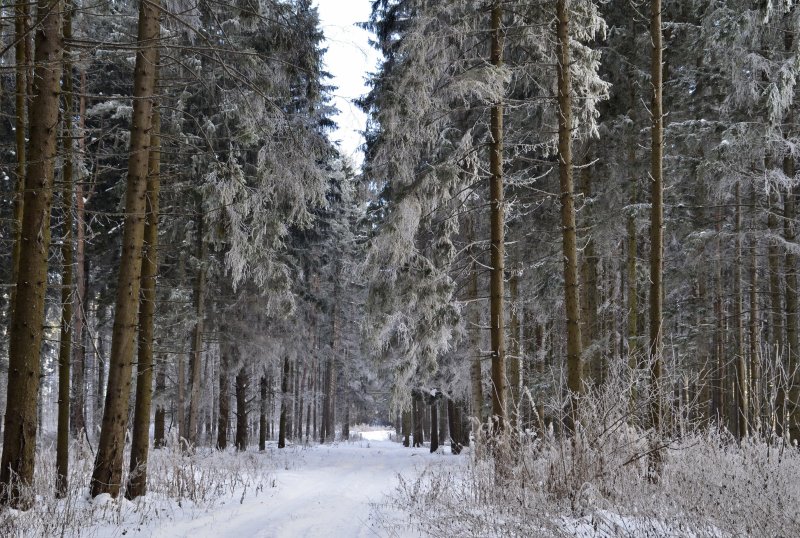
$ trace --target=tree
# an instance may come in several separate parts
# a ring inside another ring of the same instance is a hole
[[[138,44],[134,81],[134,98],[125,210],[125,220],[122,256],[117,287],[114,325],[107,391],[101,431],[91,485],[92,496],[107,492],[116,497],[121,486],[124,440],[128,414],[127,409],[131,386],[132,357],[141,280],[142,254],[146,209],[146,200],[152,108],[155,88],[158,42],[160,31],[158,0],[141,0],[139,11]]]
[[[126,498],[133,499],[146,493],[147,483],[147,463],[149,448],[149,431],[151,411],[154,361],[153,350],[154,340],[153,336],[156,299],[156,280],[158,273],[158,224],[159,210],[161,145],[160,138],[160,112],[155,108],[152,113],[147,183],[146,211],[141,274],[141,300],[139,306],[139,332],[138,336],[136,392],[128,485],[125,491]],[[163,430],[160,436],[154,436],[155,447],[163,442]]]
[[[578,422],[578,395],[583,391],[582,370],[582,345],[581,336],[576,223],[574,200],[574,187],[572,161],[572,85],[570,69],[569,5],[566,0],[558,0],[556,7],[557,16],[556,31],[558,42],[558,145],[562,235],[562,245],[564,260],[565,303],[567,323],[567,386],[571,393],[567,415],[567,428],[573,432]]]
[[[53,177],[55,164],[62,53],[62,4],[60,0],[40,0],[37,6],[37,22],[35,36],[33,99],[30,110],[30,133],[25,180],[24,210],[20,235],[19,259],[27,263],[20,263],[16,276],[16,290],[9,350],[8,402],[13,402],[13,409],[9,406],[5,416],[2,458],[0,462],[0,485],[4,486],[2,501],[16,507],[26,508],[32,500],[24,497],[24,488],[33,482],[37,425],[37,394],[39,387],[40,362],[47,277],[47,258],[50,241],[50,214],[53,192]]]
[[[497,421],[498,427],[502,428],[506,419],[506,390],[504,302],[505,254],[504,231],[505,227],[503,181],[503,100],[499,101],[491,107],[490,187],[491,219],[491,254],[490,313],[492,368],[492,409],[493,419]],[[493,3],[491,13],[491,62],[494,67],[501,68],[503,60],[502,6],[499,0]]]

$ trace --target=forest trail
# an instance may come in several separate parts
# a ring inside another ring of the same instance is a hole
[[[204,537],[263,538],[323,538],[410,537],[418,535],[402,524],[405,518],[399,514],[388,514],[400,524],[389,532],[376,521],[373,504],[382,502],[398,483],[398,474],[411,477],[430,465],[463,465],[468,458],[451,456],[447,447],[444,454],[430,454],[427,448],[410,449],[386,440],[387,432],[365,432],[363,441],[302,449],[291,449],[277,461],[285,461],[286,465],[276,471],[275,487],[256,496],[248,495],[242,504],[236,502],[216,507],[210,512],[190,520],[171,521],[153,529],[152,536],[161,538]]]

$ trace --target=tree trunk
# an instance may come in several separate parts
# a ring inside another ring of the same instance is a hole
[[[786,281],[785,292],[786,327],[787,341],[786,366],[787,376],[786,381],[788,401],[786,405],[786,426],[784,435],[790,442],[800,438],[800,415],[797,407],[800,394],[800,378],[797,371],[799,363],[798,356],[800,352],[800,338],[798,334],[798,290],[797,257],[791,249],[787,248],[785,258],[785,277]],[[789,186],[785,195],[784,206],[784,236],[788,246],[796,243],[796,214],[795,210],[796,198],[794,187]],[[789,178],[793,178],[795,174],[795,167],[794,158],[790,155],[784,158],[784,174]]]
[[[287,415],[288,399],[290,365],[288,355],[284,359],[281,383],[281,400],[278,441],[278,448],[284,448],[286,444]]]
[[[474,433],[477,435],[483,421],[483,394],[481,352],[481,329],[480,308],[478,304],[478,264],[474,259],[478,254],[477,249],[472,247],[471,252],[473,259],[471,263],[467,296],[470,320],[470,344],[469,348],[472,354],[470,375],[471,381],[471,398]],[[468,242],[471,246],[475,246],[475,234],[473,217],[469,217],[467,224],[467,232]]]
[[[768,246],[769,283],[770,307],[770,351],[768,356],[773,358],[773,364],[777,366],[781,363],[784,345],[784,334],[783,312],[780,285],[781,266],[779,245],[774,239],[770,239]],[[784,436],[783,419],[784,397],[783,380],[778,369],[773,371],[771,381],[777,388],[776,400],[770,414],[774,434],[779,437]],[[781,202],[779,189],[773,187],[769,198],[768,227],[773,236],[778,235],[778,213]]]
[[[25,260],[18,268],[9,343],[9,364],[7,402],[14,402],[14,406],[8,406],[5,418],[2,459],[0,466],[0,484],[5,487],[0,501],[22,508],[28,507],[31,499],[21,497],[23,487],[31,485],[33,481],[37,423],[37,396],[39,388],[40,363],[47,280],[47,259],[50,242],[50,213],[52,202],[59,106],[59,98],[63,47],[62,36],[62,2],[58,0],[39,0],[37,11],[34,88],[30,116],[29,158],[26,170],[25,188],[18,260]]]
[[[62,498],[67,494],[68,480],[70,397],[70,377],[73,310],[72,306],[73,268],[72,200],[73,196],[73,153],[72,130],[73,96],[72,64],[68,44],[65,47],[65,56],[63,82],[64,101],[63,126],[63,135],[64,161],[63,172],[62,205],[64,213],[62,253],[63,262],[61,300],[62,310],[58,365],[58,414],[56,468],[56,498]],[[63,37],[69,43],[72,37],[72,4],[69,0],[65,6]]]
[[[166,386],[166,367],[164,358],[162,356],[157,363],[156,381],[155,394],[157,398],[154,421],[154,448],[161,448],[166,446],[165,439],[165,427],[166,409],[163,400],[165,398]]]
[[[583,293],[582,318],[583,325],[581,330],[582,340],[582,347],[584,351],[592,348],[587,358],[588,363],[587,367],[591,375],[591,381],[598,385],[603,382],[602,352],[594,345],[597,337],[598,322],[597,318],[598,302],[598,264],[593,233],[592,206],[592,180],[589,155],[587,153],[586,162],[581,172],[581,188],[585,201],[584,209],[586,236],[582,264],[582,289]]]
[[[750,304],[749,325],[749,360],[752,427],[758,435],[762,430],[761,416],[762,412],[761,391],[761,367],[759,335],[758,266],[757,241],[754,237],[749,240],[751,252],[750,259],[750,279],[749,300]],[[751,207],[754,214],[756,210],[756,191],[754,187],[751,192]],[[757,222],[754,217],[753,222]]]
[[[138,313],[147,184],[152,102],[155,89],[157,50],[160,28],[158,0],[149,0],[140,2],[138,36],[134,81],[134,94],[124,228],[117,291],[114,323],[107,392],[100,437],[91,484],[92,497],[106,492],[117,498],[121,484],[125,432],[127,424],[136,323]]]
[[[202,360],[203,334],[203,326],[205,306],[207,262],[208,247],[204,237],[205,228],[202,212],[202,204],[200,204],[197,223],[197,238],[199,265],[194,292],[195,314],[196,318],[193,331],[191,361],[190,397],[187,439],[191,446],[196,445],[199,426],[200,388]]]
[[[438,417],[438,400],[432,398],[430,406],[431,439],[430,446],[430,452],[433,453],[437,451],[439,446]]]
[[[260,379],[260,403],[259,426],[259,450],[263,452],[266,448],[267,428],[267,379],[265,375],[262,375]]]
[[[149,431],[151,411],[154,361],[153,356],[154,321],[156,295],[156,282],[158,271],[158,229],[160,182],[160,115],[158,110],[154,109],[152,117],[152,128],[150,137],[149,170],[147,185],[146,218],[141,278],[141,301],[139,307],[139,321],[136,395],[131,443],[130,470],[125,494],[127,499],[134,499],[145,494],[147,490],[147,466],[149,447]]]
[[[512,269],[512,274],[509,281],[510,295],[509,351],[508,364],[508,376],[510,404],[506,410],[509,423],[513,429],[517,429],[521,422],[521,403],[520,399],[522,384],[521,340],[519,315],[520,311],[519,296],[518,290],[521,267],[515,263]]]
[[[448,397],[447,402],[447,416],[450,439],[451,452],[455,455],[460,454],[462,448],[461,441],[462,433],[460,429],[461,426],[457,408],[454,401]]]
[[[26,156],[26,132],[27,104],[29,95],[27,70],[29,49],[28,25],[29,10],[27,1],[14,3],[15,21],[15,125],[16,183],[14,199],[14,238],[12,250],[12,264],[11,283],[16,284],[19,270],[25,194]],[[12,286],[9,304],[9,320],[13,320],[16,297],[16,287]]]
[[[490,324],[492,362],[491,371],[492,393],[492,414],[498,428],[503,428],[506,414],[504,319],[504,266],[505,260],[504,231],[505,221],[504,212],[503,171],[503,101],[493,105],[491,109],[490,178],[491,221]],[[498,69],[503,65],[503,31],[501,27],[502,9],[500,1],[496,0],[492,3],[491,18],[491,64]]]
[[[413,447],[422,447],[424,442],[423,425],[422,414],[423,403],[418,395],[412,396],[413,408]]]
[[[651,64],[651,83],[652,87],[651,104],[651,204],[650,237],[651,248],[650,259],[649,324],[649,343],[648,352],[650,364],[650,425],[657,436],[662,426],[662,401],[663,397],[661,383],[662,374],[663,266],[663,238],[664,232],[663,209],[663,75],[662,42],[661,0],[651,0],[650,30],[652,47]],[[656,479],[660,461],[659,452],[654,452],[651,461],[651,477]]]
[[[179,440],[181,444],[185,442],[187,434],[186,429],[187,424],[185,411],[186,409],[186,399],[185,395],[186,389],[186,370],[184,358],[182,354],[178,353],[176,357],[177,361],[176,367],[177,369],[177,412],[178,434]]]
[[[219,375],[219,407],[217,433],[217,441],[216,446],[218,450],[225,450],[227,447],[227,436],[230,417],[229,374],[229,370],[231,362],[232,344],[223,341],[220,346],[221,353]],[[226,328],[224,325],[219,328],[223,338],[226,338]]]
[[[410,438],[412,426],[412,414],[411,410],[403,410],[402,413],[402,427],[403,447],[410,447],[411,445]]]
[[[248,439],[247,406],[247,389],[249,385],[249,375],[246,366],[242,366],[237,374],[235,379],[236,401],[237,410],[236,413],[236,434],[235,443],[238,451],[245,451],[247,447]]]
[[[82,431],[86,430],[86,408],[85,371],[86,351],[84,329],[86,322],[85,300],[87,295],[87,277],[85,251],[86,240],[85,233],[85,203],[83,183],[83,177],[76,182],[75,190],[76,216],[75,275],[76,287],[73,302],[74,325],[73,329],[72,384],[71,429],[72,435],[78,439]],[[82,160],[85,147],[85,111],[86,75],[84,71],[81,75],[81,93],[79,109],[80,124],[79,149]],[[98,398],[96,408],[102,408],[102,398]],[[102,384],[97,389],[102,394]]]
[[[572,118],[569,31],[569,12],[567,0],[556,0],[557,19],[558,59],[557,65],[559,122],[559,169],[561,200],[562,243],[564,262],[564,276],[567,329],[567,386],[571,394],[564,424],[572,432],[578,420],[578,408],[577,395],[583,391],[581,357],[582,351],[577,253],[576,223],[572,158]]]
[[[738,406],[737,413],[737,426],[739,438],[748,437],[749,411],[748,373],[747,358],[745,351],[745,338],[743,312],[743,269],[742,246],[742,212],[741,185],[738,181],[735,187],[735,265],[734,288],[734,320],[736,333],[737,351],[737,402]]]

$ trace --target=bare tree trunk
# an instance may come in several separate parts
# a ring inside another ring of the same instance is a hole
[[[505,219],[504,215],[503,168],[503,101],[493,104],[491,111],[490,177],[491,225],[490,326],[492,362],[491,371],[492,393],[492,414],[498,428],[503,428],[506,416],[506,409],[504,319],[504,269],[505,257],[504,234]],[[499,68],[503,65],[503,51],[502,8],[499,0],[495,0],[492,5],[491,16],[491,62],[494,67]]]
[[[477,435],[479,429],[484,420],[483,411],[483,391],[481,357],[481,337],[480,308],[478,304],[478,265],[475,259],[471,263],[467,295],[470,321],[470,344],[469,348],[472,354],[470,375],[471,381],[471,398],[474,433]],[[474,220],[470,217],[467,223],[467,238],[469,244],[474,247],[475,239]],[[476,248],[470,248],[472,258],[478,255]]]
[[[593,235],[592,204],[592,180],[589,155],[587,153],[586,162],[581,173],[581,188],[586,204],[583,210],[585,215],[586,239],[583,251],[582,270],[583,300],[582,317],[583,325],[581,330],[582,340],[582,347],[584,351],[594,346],[597,335],[598,322],[597,318],[598,300],[598,264]],[[592,382],[599,385],[603,380],[602,352],[595,346],[587,358]]]
[[[768,246],[769,283],[770,307],[770,348],[768,356],[773,358],[773,364],[778,365],[781,361],[784,349],[784,327],[780,283],[781,268],[779,247],[774,239],[770,239]],[[780,437],[784,436],[784,427],[783,414],[785,395],[782,376],[779,371],[775,371],[771,382],[777,386],[777,394],[771,414],[770,422],[776,436]],[[776,188],[772,188],[769,200],[768,227],[772,235],[778,235],[778,220],[777,216],[781,201],[781,192]]]
[[[521,422],[521,403],[520,399],[522,386],[522,372],[520,323],[519,284],[519,279],[521,268],[518,263],[514,263],[511,277],[509,281],[510,295],[509,351],[508,364],[508,376],[510,405],[506,410],[509,423],[512,429],[517,429]]]
[[[86,352],[85,339],[86,315],[87,277],[85,253],[86,238],[85,233],[85,203],[83,183],[83,178],[80,178],[75,187],[76,218],[75,275],[76,287],[73,299],[74,325],[73,329],[72,384],[71,429],[72,435],[77,439],[86,428],[86,407],[85,372]],[[85,144],[85,112],[86,74],[82,71],[81,78],[81,93],[79,109],[80,125],[79,148],[81,159],[83,159]],[[98,398],[97,408],[102,408],[102,398]],[[97,391],[102,393],[101,384]]]
[[[178,434],[179,440],[182,444],[186,439],[187,434],[186,429],[187,424],[185,411],[186,409],[186,399],[185,395],[186,389],[186,368],[183,354],[180,353],[176,355],[177,361],[177,412]]]
[[[402,413],[402,425],[403,447],[410,447],[411,445],[410,438],[412,426],[412,414],[411,410],[403,410]]]
[[[723,427],[726,417],[726,394],[724,388],[726,377],[726,356],[724,322],[725,317],[722,286],[723,278],[721,265],[720,240],[722,225],[722,210],[718,208],[716,214],[717,225],[716,223],[717,234],[715,263],[716,267],[715,282],[714,315],[716,322],[715,349],[715,365],[714,387],[712,403],[712,416],[718,423],[719,427]]]
[[[72,307],[73,275],[73,236],[72,232],[73,166],[72,119],[73,109],[73,94],[72,63],[70,55],[69,44],[65,45],[63,85],[64,98],[63,131],[64,164],[63,169],[62,204],[64,213],[62,253],[63,264],[61,301],[62,309],[58,365],[59,370],[58,391],[58,415],[56,465],[56,498],[62,498],[67,494],[68,480],[69,449],[70,387],[70,377],[73,311]],[[63,35],[66,43],[72,39],[72,2],[68,0],[65,6]]]
[[[415,391],[412,396],[413,412],[413,447],[422,447],[424,442],[423,425],[422,415],[425,413],[422,410],[424,404],[421,400],[419,394]]]
[[[219,375],[219,410],[218,415],[217,438],[216,446],[218,450],[225,450],[227,447],[227,440],[228,426],[230,417],[229,374],[229,370],[231,362],[232,347],[230,343],[223,341],[220,345],[220,354],[221,352]],[[226,336],[226,328],[224,325],[219,328],[225,339]]]
[[[199,264],[194,293],[195,313],[196,318],[193,333],[190,372],[191,370],[189,413],[187,440],[191,446],[196,445],[199,426],[200,388],[202,360],[203,335],[205,304],[207,263],[208,247],[204,237],[205,228],[202,213],[198,213],[197,230],[197,236]],[[200,209],[202,212],[202,203]]]
[[[18,267],[10,335],[7,402],[14,402],[14,406],[8,406],[5,418],[2,459],[0,465],[0,485],[5,486],[0,501],[25,509],[33,499],[22,498],[20,486],[30,486],[33,481],[37,423],[37,396],[39,388],[40,360],[47,279],[47,257],[50,244],[50,212],[52,204],[63,46],[62,37],[62,2],[58,0],[39,0],[37,11],[34,88],[30,116],[29,160],[26,168],[22,223],[18,260],[26,260]]]
[[[235,443],[238,451],[245,451],[247,447],[248,439],[247,408],[247,389],[249,385],[249,373],[246,366],[242,366],[237,374],[235,379],[236,401],[237,408],[236,415],[236,436]]]
[[[663,265],[663,239],[664,231],[663,208],[663,92],[663,77],[661,0],[651,0],[651,11],[650,28],[652,48],[651,67],[651,80],[652,88],[651,113],[652,124],[651,139],[651,212],[650,233],[651,251],[650,260],[649,331],[649,348],[651,395],[650,423],[655,432],[659,431],[662,421],[662,396],[661,383],[662,375]]]
[[[800,348],[800,338],[798,334],[798,288],[797,257],[789,247],[785,256],[785,298],[787,349],[787,357],[786,361],[787,375],[786,381],[788,396],[785,415],[786,425],[784,435],[790,441],[800,438],[800,415],[797,408],[800,391],[798,371]],[[784,207],[784,236],[787,244],[792,245],[796,240],[796,196],[794,188],[790,186],[785,194]],[[790,155],[784,158],[784,173],[788,178],[793,178],[795,174],[795,167],[794,158]]]
[[[130,393],[135,331],[138,311],[145,219],[152,104],[155,87],[158,43],[160,28],[158,0],[144,0],[140,3],[138,37],[139,46],[136,56],[130,151],[128,166],[128,187],[126,193],[125,219],[117,291],[114,324],[107,390],[101,432],[91,484],[91,493],[93,497],[106,492],[117,498],[121,485],[124,443]]]
[[[166,409],[162,400],[165,396],[166,388],[166,368],[165,361],[162,356],[157,363],[156,382],[155,393],[158,399],[155,411],[154,424],[154,448],[161,448],[166,446],[165,439],[165,425]]]
[[[735,220],[735,266],[734,289],[734,321],[736,329],[737,351],[737,402],[738,406],[737,413],[739,438],[747,437],[749,420],[748,414],[749,408],[748,376],[747,357],[745,351],[745,338],[743,312],[743,283],[742,231],[741,185],[738,181],[735,188],[735,203],[736,207]]]
[[[26,159],[26,147],[27,109],[29,82],[27,68],[30,43],[28,38],[29,26],[29,10],[27,1],[14,3],[15,21],[15,125],[16,183],[14,201],[14,240],[12,250],[12,265],[11,282],[16,284],[19,269],[25,193]],[[9,304],[9,319],[13,321],[16,298],[16,287],[12,287]]]
[[[438,419],[438,400],[432,398],[430,405],[431,438],[430,447],[430,452],[433,453],[438,449],[439,444]]]
[[[557,16],[558,60],[557,65],[559,121],[559,166],[561,201],[561,213],[564,266],[565,301],[567,324],[567,387],[571,393],[568,410],[565,419],[567,429],[573,431],[578,419],[578,408],[577,395],[583,391],[582,374],[582,350],[577,253],[576,223],[572,158],[572,117],[569,30],[569,12],[567,0],[557,0],[556,6]]]
[[[265,375],[262,375],[260,379],[260,404],[259,427],[259,450],[263,452],[266,448],[267,428],[267,379]]]
[[[750,287],[749,342],[750,354],[749,361],[750,375],[751,409],[753,429],[759,435],[762,430],[761,416],[762,412],[761,389],[761,365],[759,335],[758,267],[757,254],[757,241],[752,236],[749,242],[751,250],[750,261]],[[756,191],[754,187],[751,192],[751,206],[754,214],[756,210]]]
[[[287,415],[289,383],[289,378],[288,380],[290,369],[289,359],[287,355],[284,359],[281,382],[281,391],[280,414],[279,425],[278,444],[278,448],[285,448],[286,443]]]
[[[146,218],[141,279],[141,299],[139,311],[138,355],[136,392],[128,483],[125,494],[127,499],[134,499],[145,494],[147,490],[147,466],[149,447],[149,431],[152,402],[153,372],[154,361],[153,356],[154,320],[156,296],[156,280],[158,272],[158,229],[160,182],[160,115],[158,109],[153,109],[152,128],[150,137],[149,168],[147,184]]]

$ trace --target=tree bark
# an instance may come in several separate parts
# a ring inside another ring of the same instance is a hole
[[[62,206],[64,214],[64,233],[62,247],[62,281],[61,300],[62,310],[58,365],[59,370],[58,391],[58,409],[56,471],[56,498],[62,498],[67,494],[68,480],[70,398],[70,377],[73,311],[72,307],[73,275],[73,229],[72,214],[73,182],[73,153],[72,130],[73,95],[72,65],[68,43],[65,47],[63,83],[64,102],[62,146],[64,150],[63,183],[62,192]],[[72,4],[69,0],[65,5],[63,37],[67,43],[72,37]]]
[[[576,220],[574,200],[574,188],[572,158],[572,116],[569,33],[569,12],[567,0],[556,0],[557,19],[558,59],[557,65],[559,124],[559,168],[561,200],[562,244],[564,260],[564,276],[567,331],[567,386],[570,392],[569,404],[565,418],[565,426],[572,432],[578,420],[578,403],[577,396],[583,391],[582,374],[582,350],[577,253]]]
[[[478,262],[474,259],[478,254],[475,245],[475,226],[472,216],[467,221],[467,238],[473,260],[470,269],[467,296],[470,320],[470,348],[472,355],[470,376],[471,380],[471,400],[474,432],[476,436],[484,420],[483,411],[483,390],[481,356],[481,337],[480,308],[478,304]]]
[[[62,309],[59,349],[58,416],[56,466],[56,498],[62,498],[66,495],[68,486],[70,395],[70,376],[73,314],[72,294],[73,290],[73,233],[72,208],[74,172],[72,131],[73,93],[72,63],[70,55],[69,44],[65,44],[63,84],[64,102],[62,146],[64,150],[62,205],[64,216],[64,234],[61,252],[63,261],[61,301]],[[72,39],[72,1],[67,1],[65,5],[63,37],[67,43]]]
[[[147,490],[147,466],[149,447],[149,431],[152,402],[153,368],[154,319],[156,296],[156,282],[158,271],[158,231],[160,180],[160,115],[158,109],[153,109],[147,184],[146,215],[141,281],[141,299],[139,311],[138,355],[136,392],[128,483],[125,494],[127,499],[134,499],[145,494]]]
[[[431,435],[430,452],[433,453],[437,451],[439,446],[438,417],[438,399],[431,399],[430,408]]]
[[[288,356],[284,358],[281,381],[281,401],[279,425],[278,444],[278,448],[284,448],[286,444],[287,415],[289,380],[290,365]]]
[[[158,399],[156,406],[154,420],[154,448],[162,448],[166,446],[165,439],[165,427],[166,409],[163,402],[166,390],[166,367],[164,358],[160,358],[157,364],[155,394]]]
[[[768,251],[770,310],[770,351],[769,356],[774,358],[773,364],[779,366],[782,358],[784,349],[784,331],[783,312],[780,285],[781,266],[779,246],[774,238],[769,240]],[[783,419],[784,398],[783,379],[778,368],[773,371],[773,377],[771,381],[777,388],[775,406],[770,412],[770,422],[776,436],[780,437],[784,436]],[[768,227],[772,235],[778,235],[778,213],[781,202],[781,194],[778,188],[772,188],[769,198]]]
[[[422,447],[424,442],[422,411],[423,403],[418,394],[415,393],[412,397],[413,409],[413,447]]]
[[[736,370],[737,376],[737,428],[739,438],[744,438],[748,436],[749,417],[749,389],[747,358],[745,350],[745,337],[743,311],[744,300],[743,285],[742,226],[742,212],[741,185],[738,181],[735,187],[735,264],[734,287],[734,320],[736,332],[737,350],[737,366]]]
[[[59,0],[39,0],[37,11],[34,88],[30,117],[29,161],[26,167],[22,222],[18,260],[26,260],[18,267],[9,345],[9,364],[7,402],[15,404],[8,407],[5,418],[2,459],[0,463],[0,485],[5,486],[0,501],[21,508],[27,508],[32,499],[22,498],[22,487],[31,485],[33,480],[37,424],[37,396],[39,388],[40,363],[47,280],[47,257],[50,244],[50,215],[53,193],[53,178],[56,150],[63,43],[61,34],[63,3]]]
[[[262,375],[260,379],[260,403],[259,426],[259,450],[263,452],[266,448],[267,430],[267,379],[265,375]]]
[[[749,323],[749,371],[752,425],[754,431],[759,435],[762,430],[761,417],[762,413],[761,390],[761,369],[759,323],[758,278],[758,268],[757,241],[752,237],[749,242],[751,251],[750,258],[750,277],[749,300],[750,304]],[[754,214],[756,210],[756,191],[754,187],[751,192],[751,206]]]
[[[503,168],[503,102],[501,101],[491,107],[490,182],[490,191],[491,209],[490,216],[491,238],[490,304],[490,331],[492,360],[491,371],[492,393],[492,414],[497,427],[503,429],[506,416],[506,410],[504,318],[504,269],[505,257],[504,234],[505,219],[504,215]],[[503,49],[502,8],[499,0],[495,0],[492,5],[491,16],[491,62],[494,67],[499,68],[503,65]]]
[[[136,322],[138,313],[144,227],[152,105],[152,100],[155,90],[157,51],[160,28],[158,0],[141,0],[139,13],[138,40],[134,79],[134,94],[125,217],[116,300],[115,314],[106,398],[101,431],[91,483],[92,497],[108,492],[113,498],[118,496],[121,485],[125,431],[127,425]]]
[[[70,427],[73,437],[78,438],[86,428],[86,406],[85,371],[86,351],[84,330],[86,323],[85,301],[87,284],[85,250],[86,241],[85,232],[85,206],[83,181],[81,177],[76,183],[75,190],[76,219],[75,228],[76,237],[75,252],[75,277],[76,285],[73,300],[74,328],[73,326],[72,388],[71,423]],[[80,135],[78,140],[81,159],[83,159],[85,144],[85,111],[86,75],[84,71],[81,75],[81,94],[79,107]],[[97,398],[97,408],[102,408],[102,398]],[[98,392],[102,395],[102,388],[98,385]]]
[[[593,225],[591,199],[593,195],[592,188],[592,180],[589,155],[581,172],[581,188],[585,203],[584,208],[586,236],[582,264],[582,281],[583,301],[581,318],[583,323],[581,331],[583,350],[592,349],[587,358],[589,372],[593,383],[600,384],[603,380],[602,354],[599,349],[593,347],[597,338],[598,326],[597,314],[598,306],[598,263],[593,234]]]
[[[28,23],[29,15],[28,2],[18,2],[14,4],[15,20],[15,116],[15,144],[16,164],[15,168],[16,182],[14,201],[14,240],[12,250],[12,265],[11,282],[15,284],[18,276],[20,256],[25,194],[26,168],[26,150],[27,106],[29,94],[28,89],[27,57],[29,53]],[[13,320],[16,295],[16,287],[12,287],[9,304],[9,319]]]
[[[510,302],[509,347],[508,365],[509,405],[506,410],[509,423],[512,429],[516,429],[520,426],[522,377],[521,342],[520,326],[519,281],[521,266],[516,262],[512,268],[512,274],[509,280]]]
[[[217,441],[216,446],[218,450],[225,450],[227,446],[228,427],[230,418],[229,371],[232,360],[232,346],[230,343],[223,341],[220,346],[221,353],[219,375],[219,407],[217,433]],[[226,328],[224,324],[220,329],[224,339],[226,336]]]
[[[197,219],[197,237],[199,265],[194,292],[195,314],[196,318],[193,333],[192,343],[189,415],[187,437],[190,446],[196,445],[199,426],[200,388],[202,360],[203,334],[205,303],[208,246],[204,238],[205,230],[201,204]]]
[[[403,410],[402,413],[402,425],[403,447],[411,447],[410,437],[411,433],[412,417],[412,410]]]
[[[236,411],[236,434],[235,443],[238,451],[246,451],[248,440],[247,407],[247,389],[249,385],[249,373],[246,366],[242,366],[237,374],[235,379],[236,401],[237,410]]]
[[[787,345],[786,364],[787,377],[786,381],[788,401],[785,414],[786,426],[784,435],[790,442],[800,438],[800,417],[797,407],[800,394],[800,378],[797,371],[799,363],[798,356],[800,352],[800,335],[798,335],[798,288],[797,257],[789,247],[785,256],[785,302]],[[784,237],[788,245],[793,245],[796,241],[796,196],[795,189],[790,186],[785,194],[784,207]],[[793,178],[795,174],[795,165],[793,156],[789,155],[784,158],[783,166],[785,175],[789,178]]]

